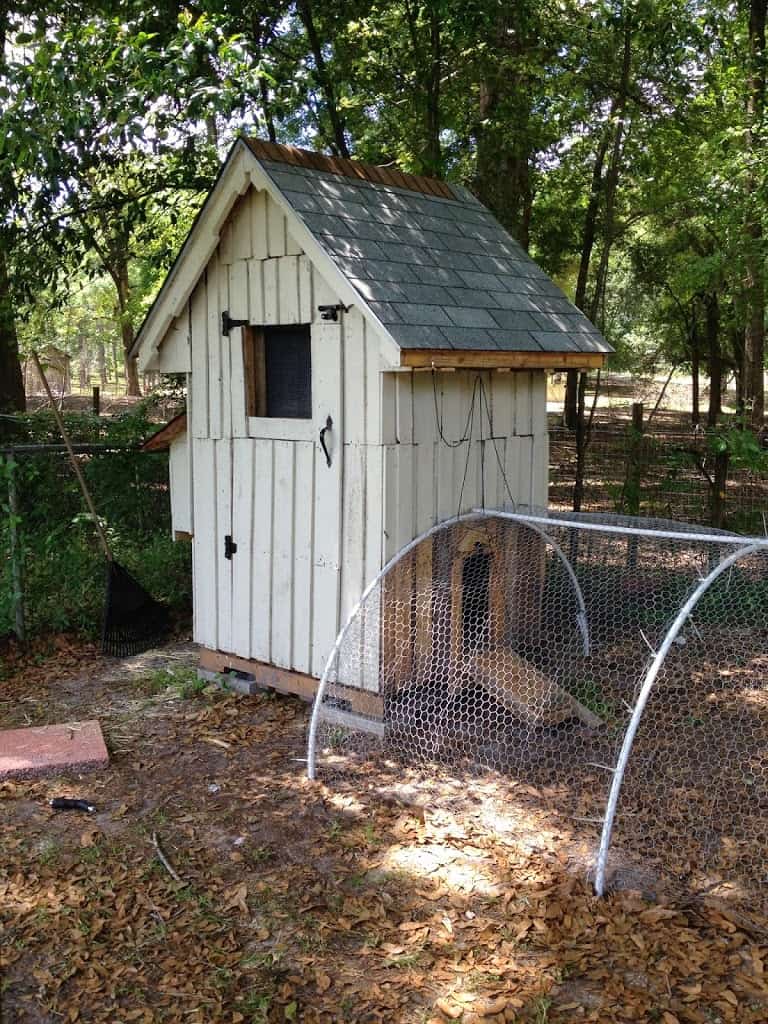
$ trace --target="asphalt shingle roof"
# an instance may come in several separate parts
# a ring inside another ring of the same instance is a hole
[[[408,187],[401,187],[388,181],[370,180],[365,174],[395,178],[392,171],[316,156],[311,167],[265,158],[266,145],[259,143],[250,145],[260,163],[295,212],[401,348],[495,349],[506,351],[582,352],[609,353],[612,349],[590,321],[574,306],[483,205],[464,188],[399,174]],[[339,173],[322,168],[339,165]]]

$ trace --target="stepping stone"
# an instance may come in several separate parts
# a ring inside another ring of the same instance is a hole
[[[11,778],[29,778],[66,771],[84,771],[93,770],[108,765],[109,757],[98,720],[0,731],[0,780]]]

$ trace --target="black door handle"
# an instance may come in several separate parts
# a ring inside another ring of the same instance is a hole
[[[325,426],[319,430],[319,436],[320,444],[326,458],[327,466],[331,467],[331,458],[325,440],[325,434],[332,429],[333,423],[331,416],[328,415]]]
[[[237,550],[237,545],[233,540],[231,535],[225,535],[224,542],[224,558],[231,561],[233,555]]]

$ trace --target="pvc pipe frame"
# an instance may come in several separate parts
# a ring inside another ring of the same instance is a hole
[[[417,546],[435,534],[455,524],[472,520],[500,518],[515,521],[531,529],[550,545],[563,563],[571,579],[579,609],[576,616],[577,624],[582,637],[584,655],[588,656],[590,652],[590,640],[585,602],[575,573],[568,559],[556,541],[545,532],[540,523],[546,523],[546,519],[530,517],[521,514],[477,509],[440,522],[414,539],[391,558],[366,588],[339,632],[325,665],[314,701],[309,732],[307,754],[307,776],[313,781],[316,777],[316,739],[321,707],[331,670],[339,650],[348,631],[371,592],[393,567]]]
[[[671,647],[694,608],[715,581],[738,561],[760,550],[768,551],[768,541],[757,541],[732,553],[722,560],[692,591],[667,632],[647,672],[628,725],[612,780],[598,854],[595,881],[595,891],[599,898],[604,895],[606,870],[617,806],[626,769],[640,722],[652,689]]]

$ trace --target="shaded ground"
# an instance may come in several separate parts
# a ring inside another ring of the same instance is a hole
[[[3,1019],[11,1021],[197,1022],[324,1021],[573,1021],[752,1022],[768,1020],[767,943],[762,928],[703,901],[651,903],[630,890],[598,902],[587,886],[566,823],[534,816],[545,794],[527,786],[508,787],[505,816],[493,818],[491,783],[408,785],[397,770],[370,771],[332,789],[303,780],[307,707],[296,700],[266,694],[247,699],[199,687],[186,667],[195,660],[192,648],[181,644],[159,656],[122,663],[101,659],[92,650],[61,644],[53,656],[22,668],[10,659],[0,694],[0,727],[99,717],[112,755],[111,767],[94,775],[0,785],[2,852],[0,906],[3,919]],[[99,808],[94,816],[53,813],[46,803],[54,795],[87,796]],[[157,857],[153,836],[183,881],[175,882]]]

